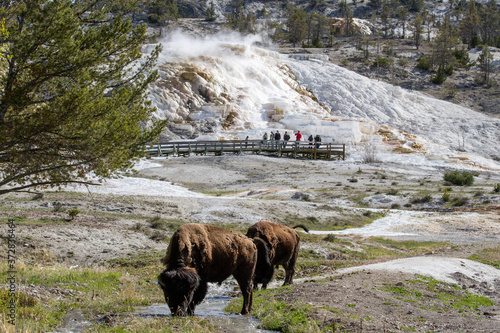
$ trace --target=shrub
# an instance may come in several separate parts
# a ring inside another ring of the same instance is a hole
[[[450,64],[445,67],[444,72],[446,75],[451,76],[454,72],[454,65]]]
[[[447,189],[446,188],[442,196],[442,200],[445,202],[448,202],[449,201],[451,196]]]
[[[497,183],[494,187],[493,192],[498,193],[500,192],[500,183]]]
[[[469,69],[471,66],[470,58],[468,53],[466,49],[460,49],[462,50],[455,49],[453,52],[453,56],[455,59],[459,67],[467,69]]]
[[[465,171],[461,172],[457,171],[449,171],[444,174],[444,181],[448,182],[454,185],[463,186],[469,186],[473,185],[474,181],[474,176],[470,173]]]
[[[424,195],[426,196],[412,198],[410,202],[413,204],[423,203],[427,203],[432,201],[432,197],[429,193],[428,195]]]
[[[70,210],[69,209],[68,214],[70,218],[70,220],[72,220],[81,212],[77,209],[75,208]]]
[[[435,76],[431,78],[431,82],[439,85],[440,84],[444,83],[446,80],[446,76],[445,76],[442,68],[440,67],[437,72]]]
[[[469,201],[469,198],[460,196],[461,197],[456,197],[451,201],[451,205],[455,207],[462,206],[466,205]]]
[[[431,59],[427,56],[422,56],[424,57],[420,57],[417,61],[417,68],[418,68],[429,71],[432,67],[430,60]]]
[[[151,226],[151,228],[156,229],[165,229],[166,227],[166,223],[160,216],[156,216],[152,218],[151,218],[149,222]]]
[[[388,195],[397,195],[398,191],[397,189],[389,189],[387,192]]]
[[[377,58],[373,63],[374,66],[386,67],[390,67],[392,65],[393,61],[392,59],[383,57],[377,57]]]

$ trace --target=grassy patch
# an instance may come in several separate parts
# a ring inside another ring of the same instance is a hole
[[[496,267],[498,269],[500,269],[500,246],[498,246],[498,247],[485,249],[469,257],[469,259],[477,261],[486,264]]]
[[[290,226],[303,225],[312,230],[342,230],[352,228],[357,228],[362,227],[386,215],[381,212],[371,212],[366,215],[366,212],[362,214],[354,213],[350,214],[344,213],[341,218],[329,219],[320,219],[314,216],[303,217],[290,215],[285,218],[284,224]]]
[[[64,314],[70,309],[81,309],[87,318],[94,318],[105,313],[119,313],[132,311],[135,306],[144,306],[156,302],[164,302],[162,292],[154,282],[161,268],[157,259],[140,267],[131,263],[130,265],[123,264],[116,267],[81,267],[71,268],[61,264],[53,263],[42,266],[37,265],[29,266],[19,261],[16,267],[16,282],[18,287],[20,299],[32,299],[37,301],[18,303],[16,324],[19,331],[36,332],[47,332],[60,325]],[[0,279],[6,282],[8,268],[6,263],[0,263]],[[5,305],[0,308],[0,313],[5,313]]]
[[[388,239],[380,237],[370,237],[370,240],[376,243],[396,249],[400,250],[411,251],[415,254],[421,253],[445,247],[450,245],[449,243],[441,242],[433,242],[431,241],[421,242],[409,240],[405,240],[401,241]]]
[[[205,333],[224,332],[220,329],[208,319],[200,317],[164,317],[156,318],[146,317],[130,316],[128,317],[121,317],[120,320],[113,321],[110,323],[101,323],[85,332],[101,333],[106,332],[122,333],[131,332],[147,332],[170,333],[174,332],[183,333]]]
[[[395,298],[404,302],[412,302],[418,305],[420,308],[435,311],[442,311],[447,312],[453,309],[463,312],[475,312],[479,311],[481,307],[489,307],[496,304],[487,297],[476,295],[464,290],[457,285],[443,282],[429,277],[417,275],[417,279],[413,280],[408,280],[406,287],[402,282],[395,285],[387,284],[378,289],[393,293]]]
[[[299,332],[320,332],[319,323],[312,319],[312,313],[311,315],[312,306],[304,303],[296,302],[291,304],[285,301],[280,295],[286,294],[287,290],[290,291],[292,287],[287,286],[276,289],[256,291],[254,294],[254,310],[250,313],[261,320],[262,328],[275,331],[288,333]],[[240,297],[229,304],[223,311],[237,314],[241,309],[242,305],[242,298]]]

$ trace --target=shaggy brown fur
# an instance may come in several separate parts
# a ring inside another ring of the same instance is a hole
[[[203,300],[207,291],[207,282],[222,282],[232,274],[239,284],[244,300],[241,314],[247,314],[252,309],[252,279],[257,261],[257,248],[253,241],[242,234],[203,224],[185,224],[178,228],[171,238],[166,255],[162,261],[167,267],[159,276],[158,281],[163,290],[166,301],[173,315],[193,315],[195,306]]]
[[[261,238],[267,245],[272,266],[282,265],[285,270],[285,276],[284,285],[292,284],[295,270],[295,264],[298,256],[300,244],[300,236],[293,228],[301,227],[308,233],[308,229],[304,226],[298,225],[292,228],[266,221],[260,221],[249,228],[247,232],[247,237],[254,238]],[[266,290],[267,284],[271,281],[274,270],[261,271],[257,268],[254,279],[254,284],[256,288],[259,283],[262,283],[262,288]]]

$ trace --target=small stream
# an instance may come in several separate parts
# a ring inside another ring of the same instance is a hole
[[[202,317],[210,317],[211,322],[222,330],[227,332],[236,333],[251,332],[272,333],[273,331],[259,329],[260,321],[254,317],[249,315],[231,314],[224,313],[223,309],[235,298],[234,294],[240,290],[235,280],[231,278],[223,282],[221,285],[209,283],[207,295],[201,304],[198,305],[195,310],[195,316]],[[84,319],[83,314],[78,310],[67,312],[64,320],[64,324],[50,333],[78,333],[90,328],[94,325],[90,322]],[[119,321],[121,316],[164,317],[171,316],[170,309],[166,303],[159,303],[144,307],[137,307],[134,313],[126,314],[117,314],[115,319]]]
[[[244,316],[239,314],[227,314],[222,311],[235,297],[233,295],[239,288],[234,279],[228,279],[220,285],[209,283],[207,295],[201,304],[198,305],[195,310],[195,316],[206,317],[210,317],[211,321],[217,326],[226,331],[234,333],[253,332],[274,332],[272,331],[259,329],[260,321],[254,317],[249,315]],[[140,316],[170,316],[170,309],[166,303],[158,303],[145,307],[138,307],[134,314]]]

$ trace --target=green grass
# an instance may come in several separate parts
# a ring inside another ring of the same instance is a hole
[[[500,246],[497,246],[497,247],[485,249],[477,253],[470,256],[469,259],[477,261],[486,264],[490,265],[498,269],[500,269]]]
[[[271,330],[288,333],[301,332],[320,332],[319,323],[311,319],[312,306],[310,305],[298,302],[290,304],[277,295],[286,294],[287,290],[291,292],[291,287],[287,286],[271,290],[263,290],[254,292],[253,306],[254,310],[250,313],[261,321],[263,329]],[[223,311],[233,313],[237,313],[241,310],[242,304],[242,298],[240,297],[229,304]]]
[[[396,249],[401,250],[412,251],[416,254],[449,246],[449,243],[441,242],[435,242],[431,241],[421,242],[409,240],[403,241],[393,240],[380,237],[370,237],[370,240],[376,243]]]
[[[60,325],[64,314],[70,309],[81,309],[87,317],[92,318],[104,313],[120,313],[132,311],[135,306],[144,306],[156,302],[164,302],[163,295],[158,286],[153,283],[161,270],[159,260],[155,260],[139,267],[133,264],[133,258],[130,265],[116,265],[116,267],[81,267],[71,268],[62,264],[54,263],[41,266],[36,264],[28,266],[19,260],[16,266],[16,284],[20,290],[26,290],[27,295],[20,294],[21,299],[35,296],[38,301],[29,303],[19,303],[17,307],[17,327],[20,331],[33,332],[47,332]],[[4,282],[7,278],[8,266],[3,261],[0,265],[0,279]],[[7,311],[4,304],[0,309],[0,313]],[[35,290],[38,292],[30,295],[30,290]]]

